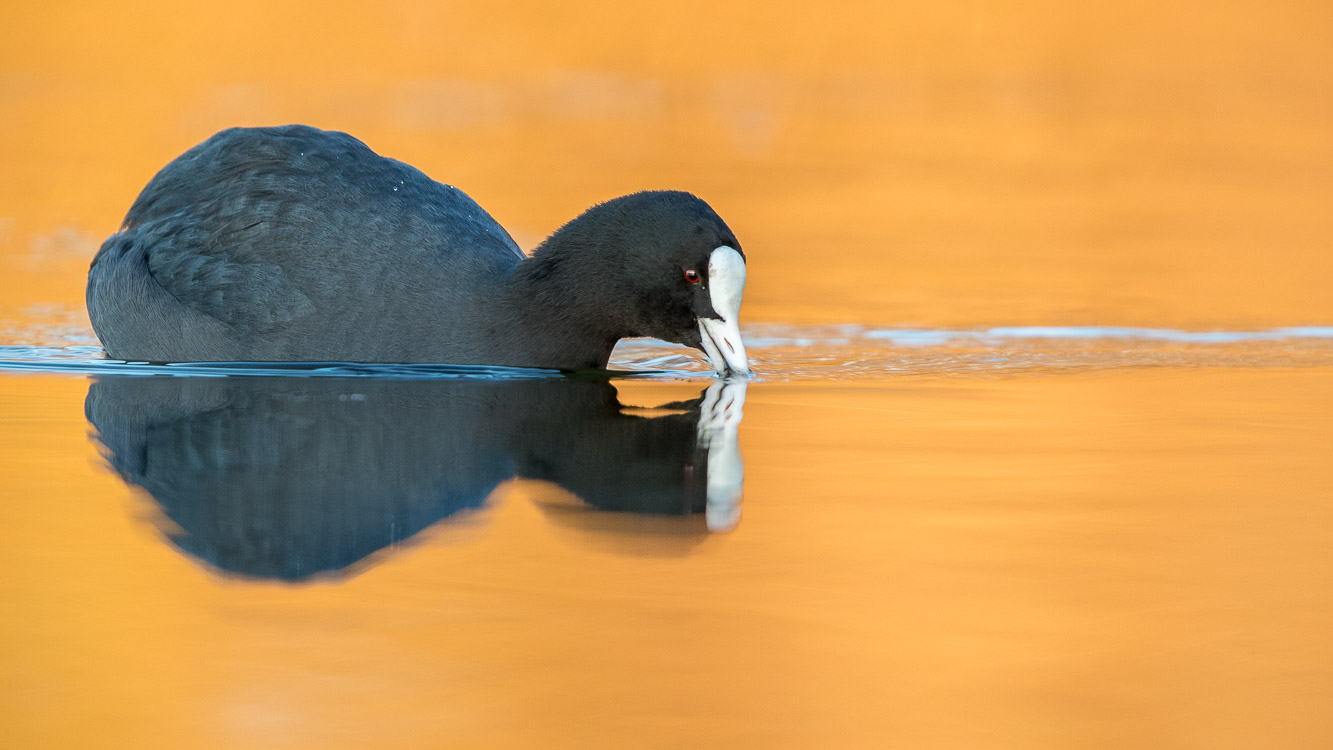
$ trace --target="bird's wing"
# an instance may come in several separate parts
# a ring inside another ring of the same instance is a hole
[[[260,334],[275,330],[312,313],[314,307],[307,295],[296,285],[282,266],[264,259],[264,254],[255,250],[263,245],[273,229],[261,222],[209,233],[182,216],[173,221],[153,222],[135,228],[149,272],[155,282],[182,304],[226,324],[239,334]]]

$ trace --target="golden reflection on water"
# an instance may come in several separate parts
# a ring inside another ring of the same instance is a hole
[[[296,586],[219,578],[164,542],[149,500],[129,493],[94,457],[80,410],[86,381],[51,377],[8,378],[3,399],[7,423],[24,427],[2,432],[8,496],[0,508],[0,590],[4,649],[3,726],[16,745],[81,746],[111,738],[143,746],[675,746],[836,747],[1321,746],[1332,737],[1324,709],[1333,698],[1333,651],[1325,627],[1333,615],[1333,571],[1326,544],[1333,527],[1333,482],[1326,451],[1333,434],[1333,382],[1323,369],[1168,369],[994,378],[907,378],[875,385],[779,385],[752,388],[743,432],[748,478],[745,518],[731,534],[699,536],[585,515],[557,513],[569,497],[541,481],[505,484],[462,525],[440,525],[344,582]],[[646,404],[678,397],[637,383]]]

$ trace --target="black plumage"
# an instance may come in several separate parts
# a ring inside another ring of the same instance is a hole
[[[707,268],[710,251],[722,245],[741,251],[734,234],[708,204],[688,193],[669,191],[640,192],[596,205],[549,237],[529,259],[494,218],[460,190],[437,182],[411,166],[378,155],[350,135],[295,126],[224,130],[175,159],[152,179],[130,209],[122,229],[106,241],[91,265],[86,298],[92,323],[110,358],[149,361],[331,361],[481,364],[578,369],[604,367],[617,339],[649,335],[702,349],[698,320],[716,316],[705,283],[690,284],[682,271]]]

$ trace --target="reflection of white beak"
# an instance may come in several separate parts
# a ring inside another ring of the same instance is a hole
[[[732,382],[714,383],[705,391],[698,427],[698,446],[707,451],[706,523],[711,532],[731,531],[740,521],[744,471],[738,444],[738,433],[747,386],[746,382]]]
[[[737,251],[730,247],[721,246],[711,252],[708,268],[709,294],[713,309],[721,318],[700,318],[699,325],[702,344],[714,368],[720,376],[736,375],[749,376],[750,370],[739,327],[739,314],[746,277],[746,263]]]

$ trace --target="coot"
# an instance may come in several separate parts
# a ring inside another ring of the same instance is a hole
[[[122,229],[105,241],[90,267],[86,298],[91,321],[110,358],[159,362],[208,361],[322,361],[477,364],[574,369],[604,368],[615,343],[623,337],[652,336],[702,349],[721,376],[750,372],[737,321],[747,269],[740,244],[722,219],[702,200],[686,192],[648,190],[601,203],[564,225],[527,257],[503,228],[468,195],[396,160],[382,157],[348,134],[293,126],[225,129],[172,161],[151,180],[129,210]]]

